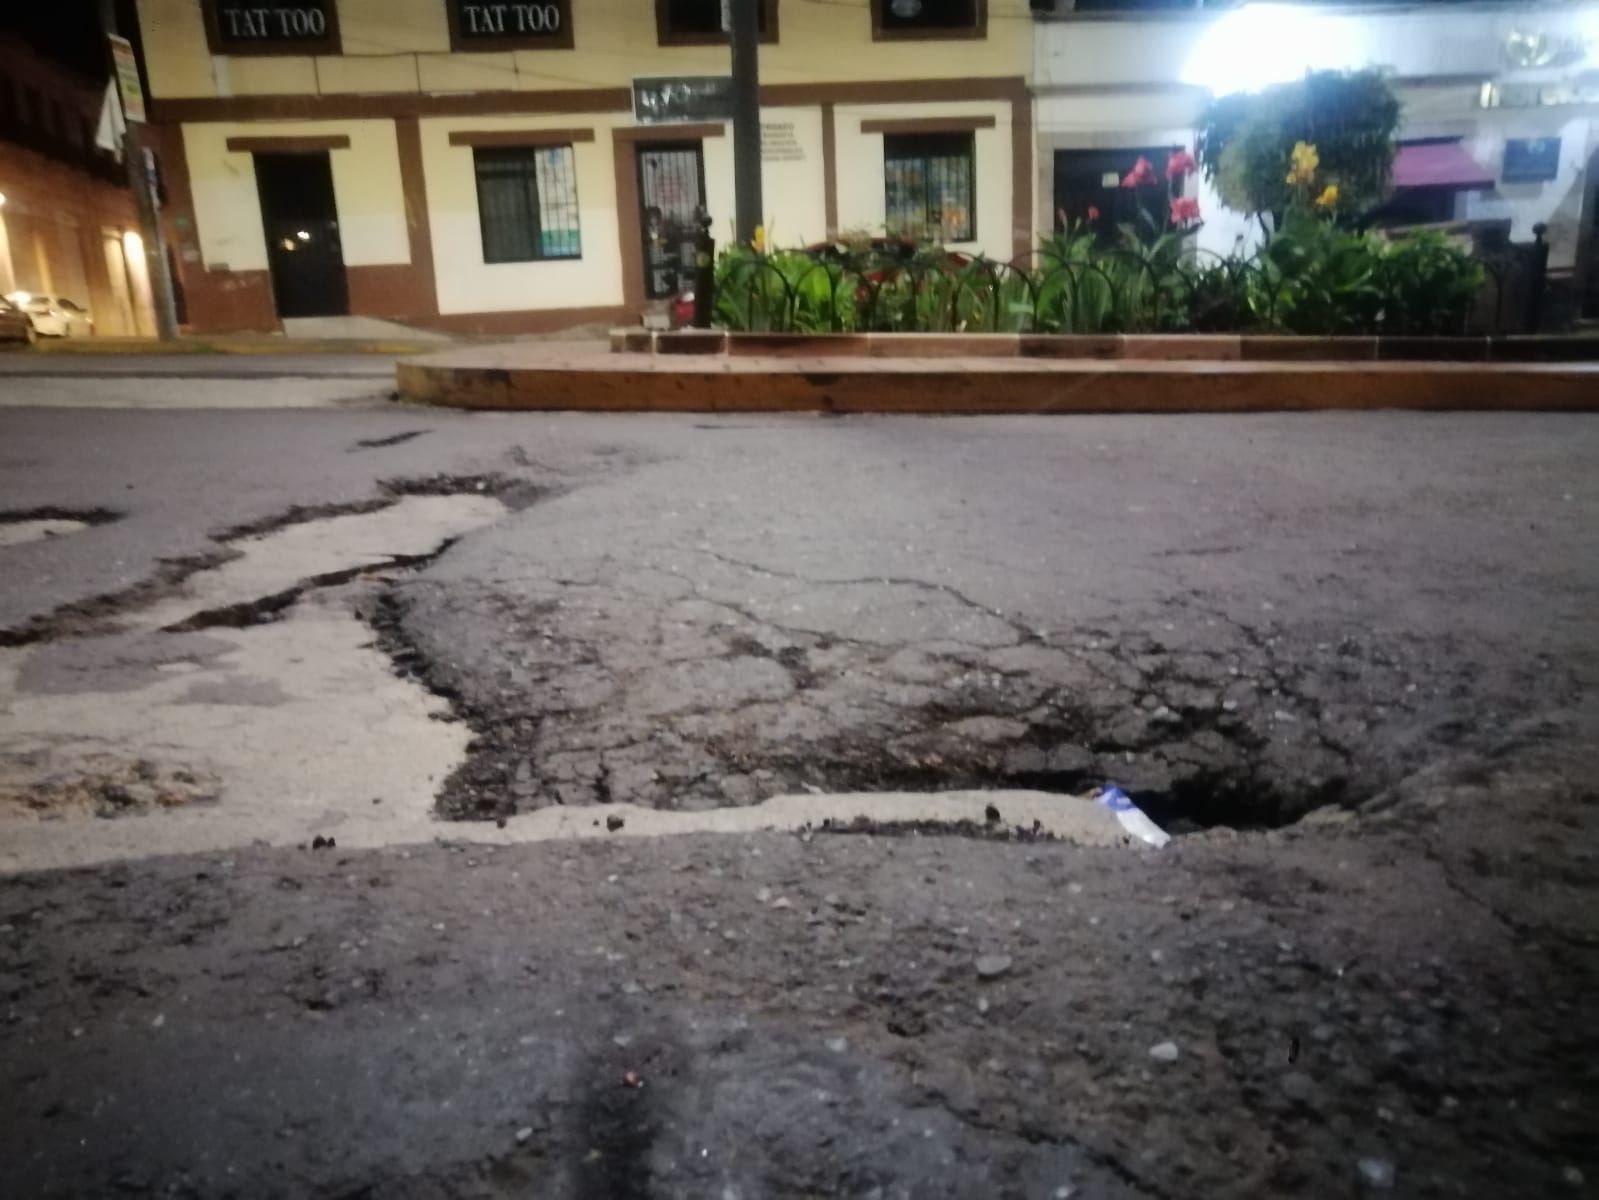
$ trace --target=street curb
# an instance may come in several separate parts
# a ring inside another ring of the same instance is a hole
[[[885,413],[953,415],[1022,415],[1202,413],[1393,409],[1423,411],[1599,411],[1599,365],[1429,362],[1303,363],[1022,359],[1016,358],[902,359],[604,355],[587,360],[529,355],[504,347],[450,351],[397,364],[398,391],[407,399],[437,406],[487,410],[588,411]]]

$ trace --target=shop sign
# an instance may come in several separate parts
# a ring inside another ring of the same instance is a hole
[[[145,122],[147,118],[145,103],[135,54],[131,43],[126,39],[116,35],[108,35],[114,67],[115,79],[121,101],[124,119],[128,121]]]
[[[1501,179],[1506,183],[1548,182],[1557,179],[1561,144],[1561,137],[1531,139],[1511,139],[1506,141]]]
[[[661,77],[634,79],[633,84],[633,106],[635,119],[641,124],[654,124],[731,121],[733,116],[733,99],[730,76],[709,77]]]
[[[804,147],[798,139],[794,122],[761,122],[761,157],[763,162],[788,162],[801,163],[805,161]]]
[[[234,55],[340,53],[337,19],[336,0],[206,0],[207,29],[213,53]]]
[[[573,45],[570,16],[570,0],[445,0],[453,49],[457,51],[569,48]]]
[[[1551,83],[1507,83],[1485,82],[1480,90],[1479,103],[1482,108],[1521,108],[1554,107],[1599,104],[1599,84],[1567,81]]]

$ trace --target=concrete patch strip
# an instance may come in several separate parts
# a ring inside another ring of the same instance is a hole
[[[68,637],[0,651],[0,870],[14,871],[250,844],[290,844],[350,827],[373,843],[433,837],[432,805],[437,788],[464,758],[471,732],[450,717],[447,703],[398,675],[339,587],[296,592],[306,581],[359,568],[382,571],[397,559],[435,550],[451,538],[496,519],[504,507],[490,496],[408,496],[373,512],[310,521],[227,543],[239,556],[189,578],[182,593],[119,616],[123,624],[88,637]],[[240,622],[208,624],[198,632],[170,632],[200,614],[236,612]],[[253,619],[251,605],[289,595]]]
[[[11,522],[0,521],[0,548],[12,547],[34,541],[71,534],[88,527],[88,522],[69,519],[37,519]]]
[[[504,829],[487,822],[445,822],[432,815],[431,805],[412,804],[408,811],[379,813],[356,786],[340,801],[311,812],[298,804],[225,813],[222,806],[190,810],[174,809],[108,820],[89,818],[48,822],[0,819],[0,874],[75,867],[175,854],[221,852],[243,847],[307,844],[316,836],[334,837],[338,849],[368,849],[444,842],[489,848],[558,841],[817,830],[827,821],[846,827],[863,817],[873,825],[987,827],[986,810],[992,805],[1002,813],[996,828],[1032,830],[1079,846],[1150,850],[1122,827],[1113,813],[1088,797],[1026,791],[958,791],[935,793],[782,794],[757,805],[690,812],[664,811],[628,805],[570,807],[554,806],[509,818]]]
[[[1335,363],[1053,360],[1008,358],[909,358],[626,355],[564,356],[521,345],[462,349],[400,362],[396,369],[399,391],[409,401],[449,407],[507,410],[987,414],[1165,413],[1399,409],[1430,411],[1599,411],[1599,365],[1424,362]]]
[[[387,570],[496,519],[504,507],[490,496],[411,495],[372,511],[308,518],[258,534],[227,539],[236,556],[188,578],[182,591],[125,614],[99,632],[0,651],[0,873],[89,865],[116,860],[335,838],[342,849],[452,840],[496,846],[550,840],[792,830],[866,820],[875,825],[946,825],[1043,834],[1091,846],[1139,845],[1111,810],[1087,798],[1030,791],[784,795],[754,806],[679,813],[629,805],[549,807],[495,824],[443,822],[433,814],[436,790],[465,757],[471,737],[443,700],[398,674],[353,610],[353,586],[323,582]]]

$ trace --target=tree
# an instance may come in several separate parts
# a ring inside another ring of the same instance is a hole
[[[1387,80],[1375,69],[1356,72],[1315,71],[1294,82],[1270,86],[1258,92],[1233,94],[1212,100],[1200,121],[1196,150],[1200,167],[1227,207],[1252,214],[1280,213],[1288,207],[1295,185],[1290,179],[1295,145],[1313,145],[1319,157],[1319,179],[1336,187],[1344,210],[1357,212],[1383,201],[1389,193],[1400,104]]]

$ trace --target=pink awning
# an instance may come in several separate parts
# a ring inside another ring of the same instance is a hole
[[[1460,189],[1475,189],[1492,187],[1495,182],[1493,174],[1474,160],[1457,141],[1406,145],[1399,146],[1393,165],[1392,181],[1395,188],[1436,187]]]

